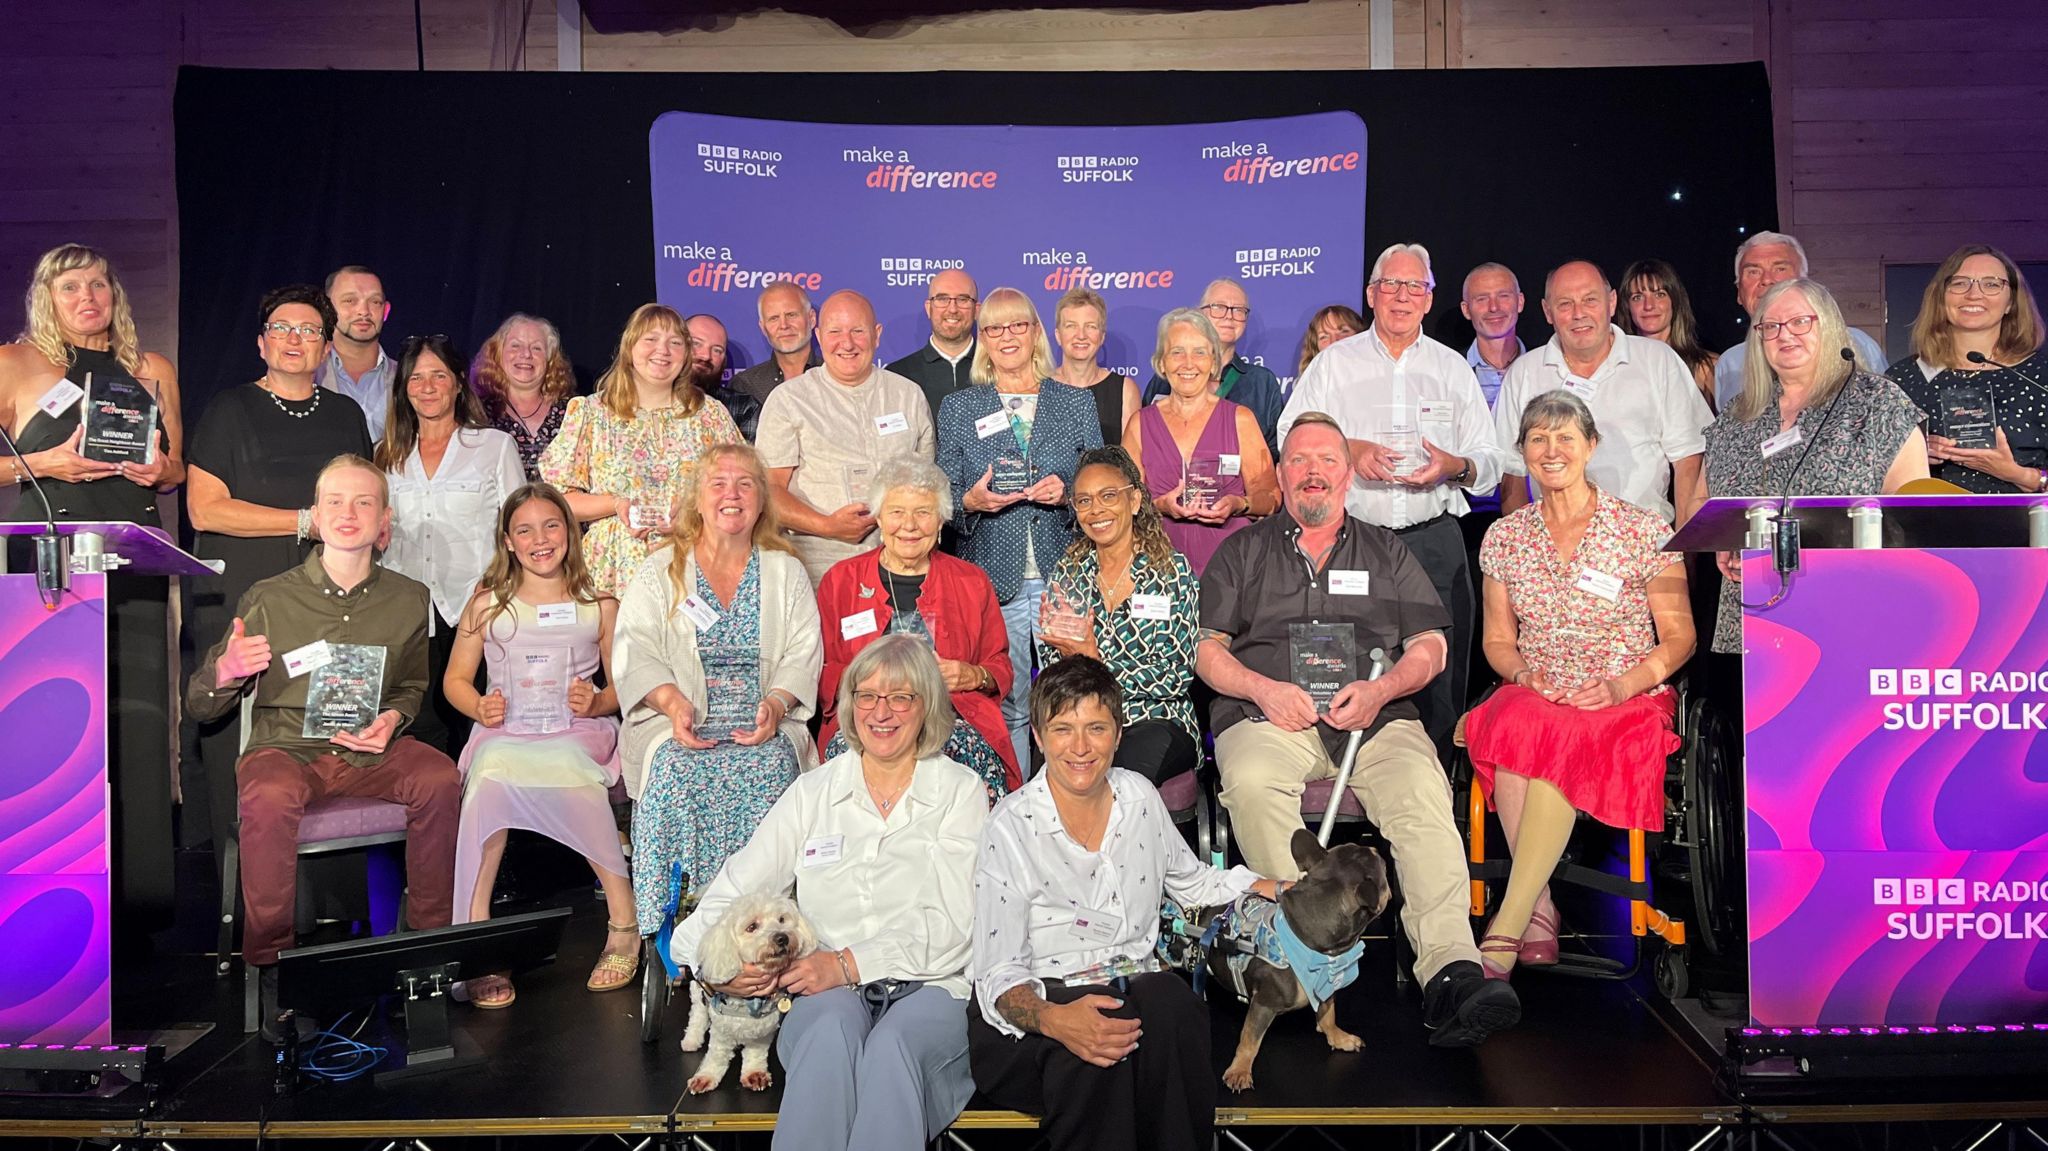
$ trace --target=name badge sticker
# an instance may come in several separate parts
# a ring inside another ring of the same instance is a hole
[[[57,418],[66,410],[76,405],[85,393],[77,384],[67,379],[60,379],[58,383],[50,388],[37,402],[37,407],[52,418]]]
[[[977,420],[974,425],[978,437],[985,439],[1009,430],[1010,424],[1006,413],[999,411],[985,416]]]
[[[1424,423],[1449,424],[1453,418],[1453,409],[1451,404],[1442,401],[1418,403],[1419,420]]]
[[[842,617],[840,623],[843,640],[851,640],[859,637],[876,633],[878,629],[877,617],[874,609],[867,609],[860,612]]]
[[[1171,594],[1155,593],[1133,593],[1128,601],[1131,615],[1134,619],[1166,621],[1172,618],[1173,600]]]
[[[1762,458],[1769,459],[1789,448],[1795,446],[1803,441],[1803,433],[1801,428],[1796,425],[1764,440],[1761,445]]]
[[[1595,397],[1598,389],[1596,385],[1590,381],[1574,377],[1567,380],[1564,386],[1565,390],[1585,401],[1590,403]]]
[[[1219,454],[1218,472],[1219,476],[1236,476],[1241,474],[1241,454]]]
[[[1084,909],[1076,914],[1071,927],[1075,935],[1087,943],[1098,945],[1107,945],[1115,942],[1120,934],[1122,923],[1120,917],[1107,913]]]
[[[545,604],[537,606],[538,626],[542,628],[573,626],[576,621],[576,605],[573,601],[564,603]]]
[[[877,417],[874,422],[877,434],[883,436],[900,433],[908,432],[908,424],[906,416],[900,411]]]
[[[694,594],[685,597],[681,605],[682,610],[700,632],[708,630],[718,622],[720,615],[717,611]]]
[[[1584,567],[1580,570],[1575,586],[1577,590],[1585,592],[1611,603],[1616,602],[1624,586],[1620,578],[1590,567]]]
[[[1364,596],[1370,594],[1369,587],[1370,575],[1369,571],[1340,569],[1331,569],[1328,573],[1328,586],[1331,594]]]
[[[283,661],[289,677],[296,678],[326,665],[333,659],[329,641],[318,640],[283,654]]]
[[[842,858],[845,838],[843,834],[815,837],[806,841],[803,847],[800,865],[803,869],[823,866],[837,862]]]

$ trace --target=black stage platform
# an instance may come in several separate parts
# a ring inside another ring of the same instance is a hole
[[[0,1098],[0,1135],[142,1140],[338,1138],[380,1139],[534,1135],[616,1135],[665,1143],[771,1129],[781,1092],[743,1092],[732,1073],[722,1091],[687,1098],[681,1085],[697,1057],[679,1051],[684,1006],[671,1004],[657,1044],[641,1043],[637,993],[591,994],[582,985],[602,939],[602,904],[579,885],[533,905],[568,905],[574,910],[558,963],[519,979],[517,1003],[502,1012],[455,1007],[455,1021],[488,1057],[487,1065],[378,1086],[368,1078],[273,1094],[273,1050],[240,1030],[240,976],[216,980],[209,956],[186,954],[148,961],[118,979],[116,1016],[124,1041],[139,1031],[200,1023],[214,1026],[167,1063],[155,1103]],[[1339,1021],[1367,1042],[1357,1055],[1330,1052],[1303,1011],[1276,1023],[1255,1068],[1256,1088],[1221,1100],[1219,1122],[1243,1147],[1272,1144],[1285,1128],[1316,1128],[1395,1127],[1497,1132],[1516,1125],[1687,1129],[1702,1136],[1766,1124],[2020,1119],[2048,1114],[2048,1084],[1915,1085],[1767,1098],[1737,1096],[1717,1079],[1718,1057],[1679,1013],[1643,986],[1524,973],[1515,981],[1525,1003],[1524,1023],[1474,1051],[1441,1051],[1425,1045],[1416,990],[1393,984],[1391,944],[1382,937],[1369,943],[1361,979],[1339,997]],[[956,1125],[953,1146],[1024,1147],[1037,1141],[1030,1116],[971,1108]],[[1243,1016],[1237,1002],[1212,991],[1214,1050],[1219,1076]],[[371,1018],[360,1038],[378,1043],[395,1021]],[[1360,1132],[1336,1140],[1345,1147],[1374,1137]],[[1658,1145],[1694,1146],[1688,1135]]]

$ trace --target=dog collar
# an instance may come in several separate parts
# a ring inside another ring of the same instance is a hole
[[[785,995],[744,998],[730,995],[723,992],[712,991],[707,994],[709,1005],[715,1013],[732,1016],[742,1016],[758,1019],[772,1012],[788,1013],[792,1005],[790,997]]]

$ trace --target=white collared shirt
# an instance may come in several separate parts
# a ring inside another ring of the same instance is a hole
[[[980,858],[974,873],[973,985],[984,1020],[1007,1036],[1023,1033],[996,1008],[998,998],[1013,987],[1028,984],[1043,998],[1043,979],[1086,970],[1116,959],[1150,962],[1159,935],[1162,892],[1191,909],[1226,903],[1249,890],[1259,877],[1242,865],[1226,871],[1202,863],[1181,837],[1156,789],[1140,775],[1114,767],[1108,774],[1113,803],[1099,853],[1085,850],[1065,831],[1043,772],[998,803],[983,832]]]
[[[849,750],[791,782],[741,850],[731,856],[706,888],[697,909],[672,934],[671,955],[678,965],[694,967],[704,933],[742,893],[791,892],[825,949],[852,949],[859,979],[920,981],[941,987],[956,998],[967,999],[974,857],[988,813],[987,791],[975,773],[941,755],[919,760],[904,798],[884,818],[864,783],[861,753]]]
[[[1704,452],[1703,432],[1714,416],[1683,360],[1667,346],[1651,338],[1628,335],[1610,323],[1613,346],[1589,379],[1575,374],[1568,368],[1559,339],[1554,336],[1536,353],[1519,357],[1508,370],[1494,414],[1498,439],[1506,445],[1516,441],[1524,408],[1538,395],[1563,387],[1585,401],[1593,416],[1600,438],[1586,471],[1594,485],[1671,523],[1676,516],[1671,496],[1673,463]],[[1527,476],[1527,466],[1518,450],[1507,456],[1505,471],[1512,476]]]
[[[401,469],[389,476],[392,513],[391,542],[383,561],[386,566],[427,585],[441,619],[454,623],[458,618],[495,552],[498,514],[506,498],[526,481],[516,444],[509,434],[494,429],[464,428],[452,436],[436,472],[428,478],[417,444]]]
[[[1446,513],[1463,515],[1470,509],[1465,494],[1479,495],[1497,487],[1504,463],[1485,399],[1466,357],[1423,334],[1397,358],[1390,353],[1374,327],[1330,346],[1315,357],[1297,383],[1281,415],[1277,429],[1282,440],[1300,412],[1321,411],[1337,420],[1347,437],[1385,444],[1419,431],[1421,438],[1473,463],[1473,478],[1461,487],[1448,483],[1420,490],[1402,484],[1354,479],[1346,501],[1347,512],[1366,522],[1390,529],[1406,528]]]

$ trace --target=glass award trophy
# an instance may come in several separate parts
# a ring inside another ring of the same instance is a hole
[[[1423,444],[1423,438],[1411,418],[1392,424],[1382,444],[1400,457],[1389,470],[1395,475],[1402,476],[1412,475],[1422,470],[1428,463],[1429,455]]]
[[[301,736],[308,739],[326,739],[339,732],[358,733],[373,724],[380,710],[387,649],[381,645],[331,644],[329,661],[308,673],[307,694]]]
[[[506,686],[505,731],[510,734],[531,735],[549,735],[567,731],[573,721],[568,699],[570,655],[569,649],[551,647],[514,652],[507,669],[510,679]]]
[[[877,470],[873,464],[846,464],[843,469],[843,482],[845,486],[846,496],[844,503],[868,504],[874,497],[873,486]],[[876,508],[870,506],[869,511],[874,512]]]
[[[1207,510],[1217,501],[1220,477],[1212,460],[1190,460],[1184,469],[1180,504],[1188,510]]]
[[[1057,581],[1049,581],[1043,598],[1040,632],[1043,636],[1077,643],[1086,642],[1090,637],[1091,630],[1084,599],[1080,594]]]
[[[672,501],[669,485],[670,473],[666,467],[658,466],[643,469],[638,476],[630,510],[629,527],[635,531],[665,532],[669,529]]]
[[[695,731],[701,739],[718,743],[731,743],[737,735],[752,731],[756,727],[760,698],[754,688],[758,665],[758,649],[727,649],[719,658],[705,665],[706,705]]]
[[[1990,449],[1995,447],[1997,418],[1992,389],[1986,385],[1972,383],[1947,385],[1940,389],[1939,399],[1943,431],[1959,449]]]
[[[149,382],[121,376],[97,376],[88,372],[84,389],[83,434],[80,454],[97,462],[149,465],[156,455],[158,406]]]
[[[1024,491],[1030,486],[1030,470],[1026,460],[1017,456],[1004,455],[993,461],[989,487],[991,492],[998,494],[1007,494]]]
[[[1319,715],[1327,714],[1335,695],[1356,678],[1356,635],[1351,623],[1310,622],[1290,624],[1290,666],[1292,681],[1309,695]]]

